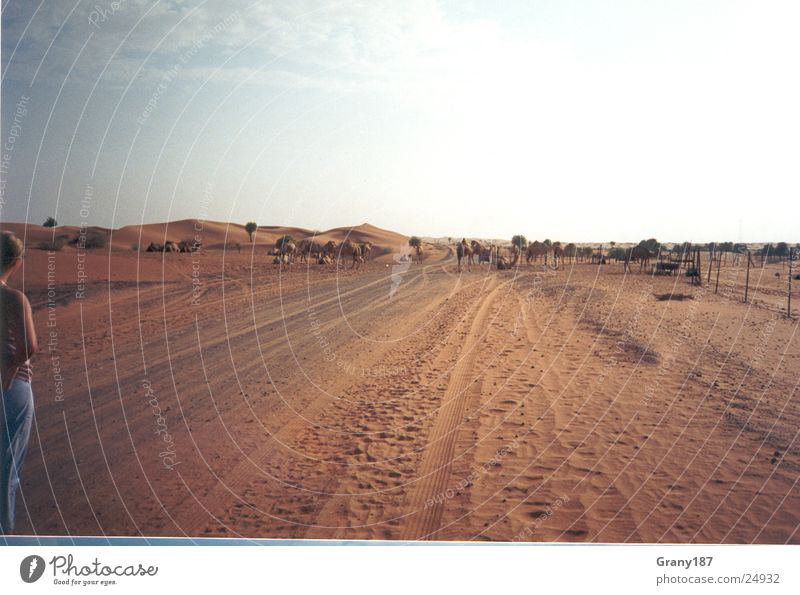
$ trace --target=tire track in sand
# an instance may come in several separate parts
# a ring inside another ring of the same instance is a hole
[[[495,286],[486,294],[478,308],[468,332],[459,350],[459,357],[443,397],[442,406],[432,428],[428,445],[425,450],[419,472],[420,479],[411,490],[405,506],[408,515],[402,534],[403,540],[418,540],[429,539],[440,527],[446,498],[436,497],[443,494],[448,484],[459,426],[463,423],[464,410],[471,384],[477,379],[474,373],[474,366],[479,350],[479,344],[486,331],[485,326],[494,298],[507,283],[500,283],[495,279]]]
[[[218,481],[201,498],[196,494],[192,494],[192,498],[198,506],[181,511],[174,518],[179,530],[190,536],[201,535],[201,531],[208,526],[209,517],[219,523],[217,517],[203,502],[218,502],[232,499],[241,501],[240,493],[251,483],[254,476],[263,476],[270,460],[276,458],[286,447],[284,443],[300,432],[304,428],[318,419],[324,410],[337,397],[324,393],[318,395],[301,410],[285,414],[285,419],[263,445],[247,456],[222,476],[216,476]],[[392,299],[380,283],[386,279],[382,277],[375,281],[371,281],[341,295],[351,296],[364,304],[347,314],[352,316],[379,309]],[[343,319],[335,317],[338,308],[333,306],[328,312],[333,318],[322,323],[320,329],[342,324]],[[261,343],[263,347],[268,344],[271,350],[279,349],[285,346],[285,336],[269,343]],[[416,294],[412,292],[406,292],[398,299],[413,300]],[[421,271],[407,281],[410,283],[422,277],[425,273]],[[326,301],[337,307],[336,296]],[[466,286],[463,290],[479,282],[476,280]],[[190,484],[181,477],[188,489]],[[210,387],[208,378],[204,383]]]

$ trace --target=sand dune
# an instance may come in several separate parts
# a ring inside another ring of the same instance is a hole
[[[407,242],[409,237],[367,224],[351,227],[342,227],[319,232],[298,227],[284,226],[258,226],[252,245],[244,224],[228,223],[188,219],[165,223],[130,225],[117,229],[97,227],[88,227],[83,230],[83,234],[96,234],[104,238],[104,248],[119,251],[144,250],[151,243],[163,244],[167,241],[201,240],[206,249],[217,250],[231,248],[237,244],[242,247],[252,249],[272,248],[280,237],[288,234],[298,241],[305,238],[312,238],[323,243],[331,240],[341,242],[347,239],[359,242],[371,242],[377,247],[376,256],[383,256],[385,252],[398,252]],[[0,227],[13,232],[25,241],[27,248],[36,249],[51,242],[58,237],[65,237],[68,241],[63,245],[64,250],[76,249],[73,243],[82,231],[78,226],[60,226],[53,228],[46,228],[40,225],[16,223],[3,223]]]

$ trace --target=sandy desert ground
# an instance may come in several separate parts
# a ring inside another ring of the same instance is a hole
[[[242,228],[207,224],[206,251],[198,254],[151,254],[131,251],[138,229],[115,232],[111,247],[80,254],[70,247],[55,254],[29,247],[17,286],[23,286],[33,302],[42,351],[34,359],[36,424],[25,466],[17,532],[44,535],[225,536],[292,538],[640,542],[799,543],[800,514],[800,398],[800,339],[797,321],[785,318],[785,273],[779,264],[751,271],[751,283],[759,286],[752,304],[742,303],[744,268],[723,267],[718,295],[709,286],[692,287],[685,278],[623,273],[623,265],[564,264],[557,272],[538,265],[500,272],[483,266],[457,276],[452,248],[428,246],[422,260],[409,265],[383,253],[358,271],[309,264],[280,273],[264,250],[285,229],[260,230],[253,250]],[[175,231],[156,226],[142,230],[144,240],[183,239],[193,223],[181,222]],[[397,252],[405,237],[367,226],[354,230]],[[84,293],[77,295],[79,266],[86,274]],[[30,228],[29,245],[48,231]],[[220,249],[229,242],[241,242],[242,251]]]

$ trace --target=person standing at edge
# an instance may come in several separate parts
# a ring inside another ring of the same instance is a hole
[[[19,474],[27,449],[33,417],[33,395],[31,387],[32,371],[29,359],[38,348],[30,303],[23,293],[7,286],[8,279],[22,266],[24,244],[11,232],[2,232],[0,239],[0,344],[2,348],[2,365],[0,369],[0,386],[2,390],[2,406],[0,410],[0,534],[7,535],[14,530],[16,494],[20,481]]]

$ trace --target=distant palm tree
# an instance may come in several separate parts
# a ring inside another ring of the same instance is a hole
[[[249,235],[251,244],[253,241],[253,235],[258,228],[258,227],[257,223],[253,222],[249,222],[245,225],[245,229]]]

